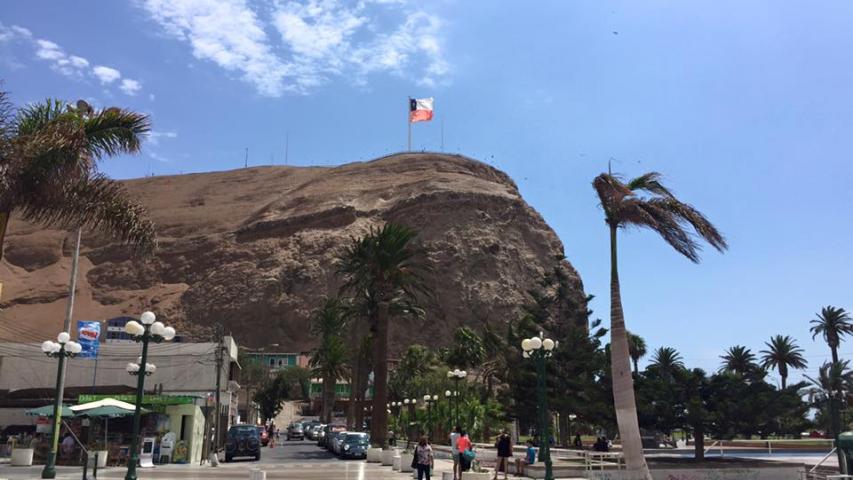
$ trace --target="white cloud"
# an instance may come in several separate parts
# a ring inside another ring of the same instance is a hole
[[[153,130],[148,133],[148,140],[150,144],[155,146],[159,144],[161,138],[169,139],[173,139],[178,137],[177,133],[172,131],[160,132],[162,131],[153,131]]]
[[[155,99],[155,95],[156,94],[150,93],[148,97],[149,97],[149,101],[152,101],[152,103]]]
[[[136,80],[126,78],[122,80],[119,88],[126,94],[132,96],[136,95],[141,89],[141,83]]]
[[[31,44],[35,51],[35,57],[39,60],[47,62],[51,69],[65,76],[76,78],[95,78],[105,85],[111,84],[120,79],[119,89],[129,95],[135,95],[141,88],[141,83],[137,80],[126,78],[122,79],[122,75],[117,69],[102,65],[91,68],[89,60],[81,56],[67,53],[61,46],[50,40],[34,37],[30,30],[16,25],[8,26],[0,23],[0,42],[6,42],[17,41]]]
[[[121,74],[119,70],[109,67],[101,65],[93,67],[92,72],[94,76],[98,78],[102,84],[109,84],[121,78]]]
[[[364,84],[369,74],[387,72],[415,79],[426,85],[433,85],[447,77],[450,69],[442,50],[442,22],[440,18],[413,7],[404,0],[363,0],[348,3],[338,0],[274,0],[268,18],[264,17],[245,0],[142,0],[142,4],[156,22],[175,38],[189,43],[196,58],[211,61],[230,72],[236,72],[263,95],[278,96],[288,91],[304,93],[336,76],[348,78],[359,84]],[[264,28],[268,23],[278,32],[278,42],[268,36]]]
[[[154,151],[150,150],[148,152],[148,156],[153,159],[159,162],[166,163],[172,162],[169,158],[162,155]]]

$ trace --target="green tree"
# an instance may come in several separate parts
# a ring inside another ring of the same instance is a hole
[[[346,366],[347,354],[345,343],[341,335],[345,327],[342,304],[339,299],[334,297],[325,299],[320,307],[316,309],[312,317],[312,333],[319,338],[319,345],[313,350],[309,363],[313,370],[313,374],[322,379],[322,406],[321,421],[327,423],[331,422],[335,400],[335,389],[338,379],[346,377],[347,370]]]
[[[699,245],[695,237],[689,232],[689,228],[719,251],[727,249],[727,243],[715,226],[698,211],[691,206],[678,200],[660,181],[660,174],[651,172],[626,182],[619,177],[608,173],[599,175],[592,183],[598,195],[610,233],[611,284],[611,365],[615,408],[627,469],[631,475],[649,480],[651,476],[643,454],[632,378],[627,335],[622,307],[617,258],[617,233],[619,228],[636,227],[652,229],[677,251],[692,261],[699,262]]]
[[[485,360],[486,354],[484,343],[482,338],[472,329],[466,326],[457,329],[454,334],[451,346],[443,352],[443,359],[448,365],[462,369],[470,368],[479,366]]]
[[[673,347],[660,347],[654,351],[649,367],[658,371],[664,376],[670,376],[677,370],[684,369],[685,367],[681,355]]]
[[[788,368],[805,369],[808,363],[803,356],[803,350],[797,346],[794,340],[789,336],[776,335],[772,337],[770,342],[764,343],[769,349],[761,351],[761,367],[765,369],[777,368],[781,378],[781,388],[784,390],[787,386]]]
[[[842,308],[838,308],[831,306],[822,308],[816,319],[811,320],[812,327],[809,329],[813,334],[813,339],[820,334],[831,350],[832,360],[836,364],[839,360],[837,351],[845,335],[853,334],[853,326],[850,315]]]
[[[719,370],[720,372],[727,371],[742,376],[752,373],[759,369],[756,356],[752,353],[750,349],[740,345],[736,345],[731,347],[720,357],[723,361]]]
[[[259,405],[259,412],[263,421],[274,418],[281,410],[283,401],[290,400],[300,400],[307,401],[309,397],[311,370],[296,366],[291,366],[278,371],[275,377],[267,379],[256,392],[253,397],[254,401]]]
[[[241,351],[238,355],[238,361],[241,367],[240,376],[240,381],[241,387],[246,391],[246,402],[247,406],[246,410],[247,418],[247,422],[252,422],[252,417],[251,410],[252,392],[260,388],[269,380],[270,374],[269,370],[256,358]]]
[[[150,130],[149,118],[145,115],[116,107],[94,110],[81,100],[75,107],[58,100],[48,100],[21,108],[14,114],[5,92],[0,92],[0,201],[0,260],[11,214],[17,211],[24,220],[62,228],[87,227],[109,234],[142,250],[151,250],[155,245],[154,227],[142,206],[130,200],[121,184],[110,179],[97,171],[97,162],[104,158],[138,152],[145,134]]]
[[[639,360],[647,354],[647,346],[645,340],[640,336],[627,331],[629,353],[633,366],[633,370],[635,375],[639,374],[639,370],[638,366]]]
[[[424,281],[424,275],[428,270],[421,250],[412,245],[417,232],[399,224],[389,223],[378,229],[372,228],[366,236],[353,240],[340,258],[338,272],[344,279],[343,290],[358,295],[367,295],[375,302],[376,308],[370,310],[370,323],[373,334],[373,352],[374,392],[371,429],[371,442],[376,446],[385,447],[387,441],[388,363],[389,318],[399,312],[418,312],[417,304],[419,297],[428,293]]]

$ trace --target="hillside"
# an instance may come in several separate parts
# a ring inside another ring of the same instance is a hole
[[[280,343],[278,350],[303,351],[312,345],[306,321],[322,296],[336,291],[335,259],[344,244],[383,222],[394,221],[416,228],[434,271],[429,281],[435,293],[423,325],[408,320],[392,327],[392,344],[398,346],[416,342],[435,345],[444,342],[460,324],[476,325],[483,317],[502,322],[515,317],[526,292],[557,264],[563,245],[539,214],[525,203],[511,178],[488,165],[459,156],[414,152],[335,167],[261,167],[222,172],[142,178],[124,182],[130,194],[146,205],[157,227],[160,248],[151,259],[132,258],[128,250],[92,233],[84,233],[75,319],[106,319],[151,308],[165,321],[205,338],[213,324],[222,321],[241,343],[252,347]],[[35,340],[39,332],[59,331],[64,314],[73,236],[66,231],[44,229],[13,218],[0,271],[4,287],[0,316],[0,338]],[[573,280],[579,300],[583,298],[581,279],[567,261],[560,266]]]

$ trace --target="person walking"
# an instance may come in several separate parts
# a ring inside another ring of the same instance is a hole
[[[431,472],[434,467],[434,459],[432,447],[430,445],[426,436],[422,436],[420,439],[418,444],[415,448],[415,457],[417,472],[417,476],[418,480],[430,480],[430,476]]]
[[[274,448],[275,446],[275,441],[276,439],[275,434],[276,428],[274,423],[270,423],[267,429],[268,439],[268,444],[270,448]]]
[[[457,446],[458,439],[459,439],[461,430],[458,424],[450,435],[451,454],[453,462],[453,480],[458,480],[461,478],[460,461],[460,455]]]
[[[508,479],[508,461],[512,454],[512,446],[510,437],[505,428],[503,429],[497,439],[495,445],[497,452],[497,463],[493,480],[497,480],[498,474],[501,470],[504,472],[504,479]]]
[[[462,472],[470,470],[473,457],[473,445],[466,432],[462,430],[457,441],[457,449],[459,454],[460,478],[461,480]]]

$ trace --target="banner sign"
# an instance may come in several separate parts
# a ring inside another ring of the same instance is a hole
[[[78,323],[78,340],[83,349],[77,356],[80,358],[97,358],[99,351],[99,343],[101,328],[100,322],[96,321],[83,321],[81,319]]]
[[[153,405],[179,405],[194,404],[197,397],[186,395],[153,395],[145,394],[141,403],[147,407]],[[105,394],[82,394],[78,396],[78,403],[82,404],[109,398],[135,404],[136,399],[136,395],[126,394],[113,395]]]

